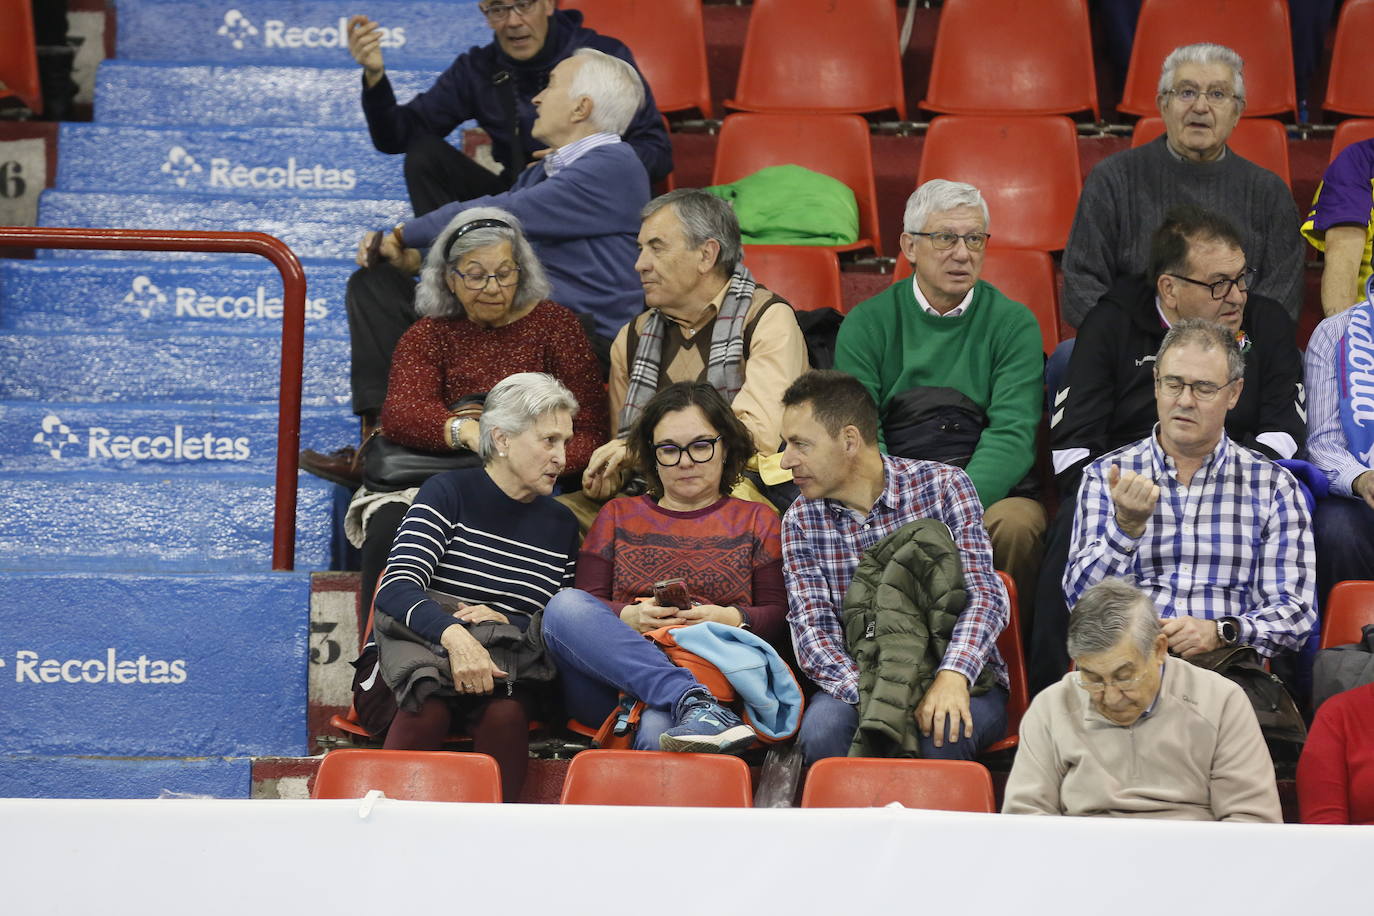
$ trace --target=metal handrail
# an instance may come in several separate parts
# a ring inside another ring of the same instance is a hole
[[[214,232],[155,230],[10,227],[0,226],[0,246],[88,250],[178,251],[256,254],[274,263],[283,281],[280,389],[273,534],[272,570],[294,570],[298,463],[303,362],[306,282],[303,269],[296,255],[284,242],[267,234],[255,232]]]

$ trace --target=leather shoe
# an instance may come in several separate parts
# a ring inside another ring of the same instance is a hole
[[[301,450],[299,461],[300,469],[328,481],[353,489],[359,488],[362,484],[361,464],[359,458],[358,450],[352,446],[346,446],[326,454],[309,449]]]

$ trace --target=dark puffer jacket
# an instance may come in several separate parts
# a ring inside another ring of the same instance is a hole
[[[872,546],[861,560],[845,597],[842,614],[847,647],[859,667],[859,724],[849,756],[919,757],[919,732],[913,712],[934,679],[949,644],[955,624],[967,601],[959,553],[948,528],[938,520],[922,519],[902,527]],[[969,693],[976,695],[987,691],[994,682],[993,670],[985,666]]]

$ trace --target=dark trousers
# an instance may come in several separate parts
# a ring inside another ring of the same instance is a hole
[[[1049,526],[1037,586],[1027,663],[1028,685],[1032,696],[1060,679],[1068,670],[1070,661],[1066,645],[1069,611],[1065,601],[1062,581],[1068,560],[1077,496],[1076,491],[1062,497],[1056,516]]]
[[[421,216],[451,202],[470,200],[508,190],[513,180],[493,173],[442,139],[431,136],[424,136],[412,142],[406,152],[404,166],[404,177],[415,214]]]
[[[350,332],[351,362],[350,378],[354,414],[376,417],[384,402],[394,348],[404,333],[418,318],[414,308],[415,282],[388,263],[371,268],[360,268],[351,276],[347,285],[345,303]]]
[[[1313,518],[1313,529],[1316,558],[1318,610],[1323,609],[1330,589],[1336,582],[1348,579],[1374,579],[1374,510],[1361,500],[1332,495],[1317,502]]]

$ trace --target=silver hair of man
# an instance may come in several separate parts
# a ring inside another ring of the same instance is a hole
[[[450,264],[457,265],[464,256],[474,251],[504,242],[510,243],[514,261],[521,270],[512,306],[517,310],[549,298],[551,288],[543,269],[517,218],[503,209],[492,207],[474,207],[459,212],[436,238],[426,256],[416,294],[415,309],[421,317],[438,318],[458,317],[464,314],[462,305],[445,281],[445,272]],[[496,227],[475,229],[463,235],[454,245],[446,263],[443,252],[451,235],[464,225],[479,219],[495,219],[510,224],[510,229]]]
[[[914,233],[923,231],[932,214],[966,206],[980,208],[984,223],[984,231],[988,231],[990,220],[987,204],[977,188],[969,184],[941,179],[933,179],[924,183],[911,194],[906,204],[903,221],[903,232]]]
[[[1142,655],[1149,655],[1161,630],[1158,612],[1149,596],[1126,579],[1113,577],[1105,579],[1084,591],[1070,616],[1067,640],[1068,654],[1075,659],[1111,650],[1125,637],[1129,637]]]
[[[572,99],[587,97],[592,101],[592,111],[588,122],[597,129],[623,135],[644,102],[645,94],[642,81],[635,68],[625,61],[595,49],[583,47],[574,52],[573,58],[582,61],[567,91]]]
[[[688,246],[696,250],[713,238],[721,245],[715,267],[727,277],[732,275],[743,254],[738,220],[730,203],[706,190],[691,188],[680,188],[654,198],[641,211],[641,220],[646,220],[665,207],[673,206],[681,224]]]
[[[511,375],[496,384],[487,395],[479,423],[479,442],[477,451],[484,464],[489,464],[497,452],[492,432],[498,429],[512,436],[520,435],[542,416],[555,411],[566,410],[575,416],[579,408],[574,394],[557,379],[548,373],[525,372]]]
[[[1232,91],[1240,105],[1244,106],[1245,92],[1243,72],[1244,63],[1242,58],[1236,51],[1221,45],[1210,43],[1197,43],[1176,48],[1164,59],[1157,91],[1162,95],[1173,88],[1177,67],[1186,63],[1205,66],[1219,64],[1229,67],[1232,72]]]
[[[1227,359],[1228,382],[1243,377],[1245,368],[1245,360],[1232,331],[1222,325],[1199,318],[1189,318],[1172,325],[1163,340],[1155,358],[1156,373],[1166,353],[1173,346],[1194,345],[1205,352],[1220,348]]]

